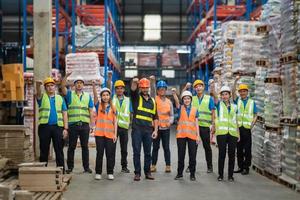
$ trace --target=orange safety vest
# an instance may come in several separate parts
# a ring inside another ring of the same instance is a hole
[[[155,99],[157,106],[157,110],[159,122],[159,127],[164,128],[170,127],[170,117],[171,109],[170,104],[171,106],[171,101],[167,98],[166,97],[164,102],[159,96],[156,96]]]
[[[196,140],[197,138],[197,128],[198,124],[196,124],[196,118],[197,108],[193,107],[191,109],[189,116],[187,115],[186,108],[182,105],[180,109],[180,117],[178,123],[177,129],[177,133],[176,138],[189,138],[193,140]]]
[[[101,108],[99,104],[97,119],[96,123],[96,127],[94,135],[97,136],[103,136],[107,138],[113,139],[115,134],[114,119],[115,121],[115,112],[114,112],[112,107],[110,108],[108,113],[104,113],[100,111]]]

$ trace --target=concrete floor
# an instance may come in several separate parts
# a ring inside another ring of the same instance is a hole
[[[231,183],[226,180],[223,182],[217,182],[217,148],[213,146],[214,174],[207,174],[203,148],[201,143],[198,149],[196,182],[189,181],[189,174],[185,174],[184,180],[180,181],[175,181],[177,165],[177,150],[175,136],[175,131],[173,131],[171,138],[172,173],[168,174],[164,173],[164,169],[165,165],[164,161],[162,147],[159,153],[158,172],[153,175],[157,178],[153,181],[143,179],[139,182],[133,182],[133,173],[127,174],[121,173],[120,160],[120,154],[119,143],[117,146],[115,173],[115,181],[110,181],[106,179],[106,173],[103,174],[104,179],[99,181],[94,180],[94,174],[83,174],[81,164],[81,149],[76,149],[76,164],[73,175],[72,181],[64,195],[64,199],[81,200],[86,199],[91,200],[95,199],[110,200],[125,200],[130,199],[155,200],[159,199],[168,200],[175,200],[179,199],[192,200],[196,199],[207,200],[233,200],[263,200],[280,200],[284,199],[289,200],[300,200],[300,194],[270,180],[252,171],[249,176],[235,175],[235,182]],[[131,143],[129,143],[129,150],[128,161],[131,172],[133,172],[133,160]],[[91,167],[94,172],[95,152],[95,148],[90,148],[90,159]],[[223,177],[227,178],[227,168]],[[106,164],[104,160],[104,169]]]

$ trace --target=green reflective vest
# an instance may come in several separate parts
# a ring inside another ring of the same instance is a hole
[[[243,102],[239,97],[238,101],[238,105],[237,103],[238,109],[238,113],[237,118],[238,116],[238,121],[239,127],[243,127],[242,126],[247,129],[250,129],[251,127],[252,122],[254,117],[253,109],[254,105],[254,101],[253,100],[249,98],[245,107]]]
[[[72,91],[71,94],[71,104],[69,104],[68,109],[68,115],[69,123],[82,122],[90,123],[89,103],[90,97],[88,93],[82,93],[82,96],[80,101],[80,96],[77,95],[75,91]]]
[[[122,128],[127,129],[129,128],[130,120],[130,101],[128,97],[124,96],[124,98],[121,106],[120,103],[120,102],[116,95],[114,95],[113,98],[112,102],[116,109],[117,113],[117,120],[118,126]]]
[[[225,135],[229,133],[231,135],[235,137],[238,137],[237,127],[238,129],[237,122],[237,116],[236,112],[237,110],[236,105],[232,104],[230,106],[230,114],[227,107],[223,101],[220,102],[220,107],[218,111],[218,114],[216,120],[216,135]]]
[[[204,95],[202,100],[201,103],[202,104],[199,104],[199,100],[198,96],[193,96],[192,101],[192,106],[197,108],[198,110],[199,115],[198,122],[199,126],[204,127],[210,127],[210,126],[212,123],[211,111],[209,108],[210,96],[208,95]]]
[[[42,97],[41,105],[39,109],[39,124],[48,124],[50,113],[50,108],[51,110],[49,97],[45,92]],[[63,127],[63,119],[62,110],[63,98],[59,95],[55,95],[55,108],[57,115],[57,125],[61,127]]]

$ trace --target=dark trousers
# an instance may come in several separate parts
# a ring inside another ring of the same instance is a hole
[[[121,156],[121,164],[122,168],[127,168],[127,164],[128,164],[127,160],[128,150],[127,152],[128,140],[128,129],[123,129],[125,128],[118,127],[117,132],[120,142]]]
[[[197,145],[196,141],[188,138],[177,138],[178,156],[178,170],[177,168],[178,175],[182,175],[183,174],[185,158],[186,150],[186,144],[188,144],[189,163],[189,168],[191,175],[193,175],[195,174],[196,164],[196,159]]]
[[[77,125],[73,124],[69,126],[69,145],[67,155],[67,161],[68,169],[73,169],[74,167],[74,154],[77,144],[78,136],[80,139],[80,141],[82,153],[82,162],[84,170],[90,169],[89,168],[89,150],[88,145],[90,128],[88,123],[84,123],[81,125]]]
[[[64,169],[64,157],[63,148],[64,144],[63,135],[63,128],[56,125],[55,125],[42,124],[38,126],[38,131],[40,147],[40,162],[47,162],[48,164],[48,160],[50,145],[52,139],[56,160],[56,165],[59,167],[63,167]]]
[[[114,143],[112,139],[101,136],[95,136],[96,144],[96,166],[95,168],[96,174],[102,174],[102,169],[104,152],[105,150],[107,164],[106,169],[107,167],[107,174],[113,174],[114,170],[115,162],[115,157],[116,143]]]
[[[203,145],[203,147],[205,151],[205,156],[208,170],[213,168],[212,161],[212,151],[210,141],[210,128],[208,127],[203,127],[199,126],[201,140]]]
[[[171,162],[170,161],[170,149],[169,145],[170,141],[170,129],[166,129],[168,130],[160,130],[159,129],[157,138],[153,140],[152,158],[152,164],[155,165],[156,165],[158,157],[158,154],[160,146],[160,139],[162,142],[162,144],[164,152],[164,156],[166,165],[170,166]]]
[[[240,133],[240,140],[237,144],[237,155],[238,167],[241,169],[246,169],[248,170],[251,165],[252,154],[251,152],[252,146],[252,142],[251,129],[247,129],[243,127],[241,127],[240,129],[239,127]]]
[[[219,152],[218,165],[218,170],[219,176],[223,177],[224,173],[224,166],[226,155],[227,147],[228,149],[228,159],[229,157],[228,165],[228,177],[232,177],[233,175],[234,168],[235,162],[235,152],[238,138],[233,136],[232,137],[229,133],[225,135],[218,135],[217,138],[218,148]]]
[[[144,154],[144,172],[146,176],[149,172],[150,174],[151,157],[151,153],[152,137],[153,128],[151,127],[147,127],[137,126],[137,125],[133,128],[132,133],[132,141],[133,153],[134,167],[135,169],[134,173],[140,175],[141,175],[141,163],[140,159],[141,149],[142,144],[143,144]]]

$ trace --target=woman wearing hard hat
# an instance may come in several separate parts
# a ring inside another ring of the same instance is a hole
[[[234,170],[236,146],[240,136],[238,127],[237,118],[237,108],[235,104],[231,103],[230,99],[231,95],[231,89],[227,86],[223,86],[220,92],[221,98],[216,105],[217,109],[216,126],[216,133],[219,153],[218,162],[218,171],[219,175],[218,177],[218,181],[222,181],[224,177],[224,166],[226,155],[226,151],[228,147],[228,179],[230,182],[234,182],[233,174]]]
[[[95,101],[95,105],[97,113],[95,133],[94,132],[96,143],[96,152],[97,150],[96,159],[96,165],[95,169],[96,173],[95,178],[97,180],[102,180],[102,174],[103,156],[105,150],[107,165],[107,180],[114,180],[114,175],[113,177],[115,162],[115,156],[117,136],[117,125],[116,110],[112,104],[111,97],[111,93],[110,89],[106,88],[102,88],[100,94],[100,103],[97,97],[97,92],[94,84],[93,86],[94,96]]]
[[[186,149],[186,143],[188,146],[189,160],[190,180],[195,182],[196,178],[195,176],[196,166],[196,159],[197,145],[200,141],[200,136],[198,122],[198,112],[196,107],[192,107],[192,93],[189,91],[184,91],[181,95],[181,99],[184,105],[180,105],[179,100],[176,93],[176,89],[174,88],[172,89],[174,100],[175,98],[176,107],[178,110],[179,115],[179,119],[177,129],[177,135],[176,133],[178,152],[178,164],[177,175],[174,180],[181,180],[183,177],[184,164]]]

